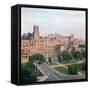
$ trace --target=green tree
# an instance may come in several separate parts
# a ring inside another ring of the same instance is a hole
[[[49,63],[52,63],[51,57],[49,57],[48,60]]]
[[[85,54],[85,50],[83,49],[81,49],[82,56],[84,59],[86,55]]]
[[[23,85],[25,83],[35,82],[37,80],[37,73],[35,72],[35,66],[30,64],[30,65],[29,64],[26,64],[21,66],[21,82]],[[29,66],[28,66],[29,65]],[[31,65],[31,66],[30,65]]]
[[[44,62],[45,60],[44,56],[40,54],[35,54],[29,57],[29,62],[34,62],[32,63],[37,62],[40,64]]]
[[[78,65],[79,69],[80,70],[85,71],[86,69],[86,64],[84,63],[82,63]]]
[[[77,61],[82,59],[83,57],[82,53],[79,51],[75,51],[74,55],[73,56]]]
[[[67,63],[71,61],[72,59],[72,54],[66,51],[63,51],[62,53],[58,55],[58,59],[60,63]]]
[[[78,51],[73,50],[71,51],[73,59],[76,61],[78,61],[80,59],[81,55],[82,54]]]
[[[78,66],[76,65],[75,65],[68,66],[68,67],[67,71],[68,69],[68,74],[77,74],[78,70]]]
[[[63,57],[60,53],[58,56],[58,59],[61,64],[62,62],[63,64]]]
[[[30,39],[33,37],[33,34],[29,32],[27,33],[27,37],[25,38]]]
[[[38,74],[38,70],[37,67],[33,64],[39,62],[37,63],[41,63],[45,61],[45,60],[43,55],[39,54],[36,54],[29,57],[29,62],[26,63],[21,65],[21,81],[22,85],[24,83],[36,82],[37,81],[37,77],[39,73],[40,74],[39,72]]]

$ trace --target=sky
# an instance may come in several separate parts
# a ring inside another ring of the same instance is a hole
[[[34,8],[30,8],[22,7],[21,10],[21,33],[22,31],[21,36],[24,33],[31,32],[31,33],[33,32],[33,28],[34,24],[39,26],[39,31],[41,36],[46,36],[51,33],[53,33],[54,35],[55,32],[61,35],[68,36],[71,34],[73,34],[76,36],[74,37],[85,39],[85,11],[81,11],[69,10],[62,10],[58,9],[60,10],[54,9],[48,9]]]

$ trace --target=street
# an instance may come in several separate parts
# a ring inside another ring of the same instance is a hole
[[[37,67],[41,70],[39,71],[43,71],[44,74],[48,76],[48,79],[45,81],[49,81],[62,80],[63,78],[63,76],[60,76],[56,71],[51,68],[45,63],[41,64],[37,64]]]
[[[51,67],[49,67],[49,65],[45,63],[41,64],[37,64],[37,68],[45,75],[49,77],[44,81],[51,81],[64,80],[68,80],[81,79],[85,78],[85,76],[82,77],[77,75],[65,75],[61,73],[59,73]]]

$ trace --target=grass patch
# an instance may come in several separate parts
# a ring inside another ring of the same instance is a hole
[[[54,69],[61,73],[66,74],[68,74],[67,69],[67,68],[62,67],[58,66],[60,67],[54,67]]]
[[[71,75],[75,75],[79,73],[77,72],[83,73],[81,74],[85,74],[85,69],[86,71],[85,66],[85,64],[84,63],[82,64],[78,64],[72,65],[68,65],[66,69],[66,67],[57,66],[59,67],[54,67],[54,69],[61,73]]]

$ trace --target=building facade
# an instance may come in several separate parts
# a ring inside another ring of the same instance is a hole
[[[75,40],[74,35],[67,36],[63,36],[56,33],[54,34],[48,34],[47,36],[43,37],[40,36],[39,27],[40,26],[34,25],[33,28],[33,37],[30,39],[25,39],[27,40],[23,39],[21,41],[21,63],[25,63],[28,62],[29,56],[36,54],[42,54],[45,58],[45,60],[48,60],[49,56],[52,60],[57,60],[57,57],[58,53],[62,52],[68,49],[73,48],[73,47],[78,48],[81,41],[80,39],[76,39]]]

